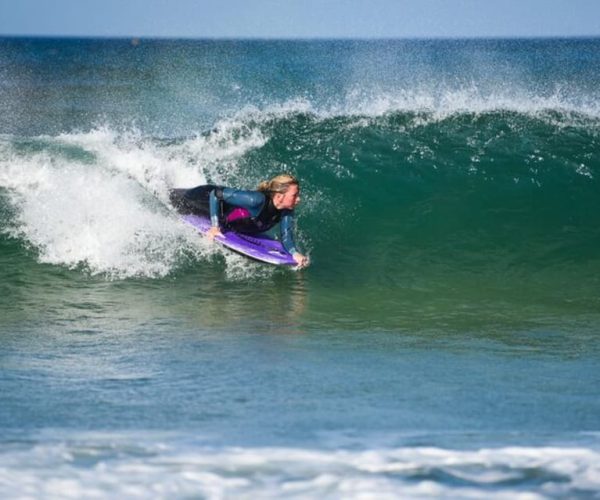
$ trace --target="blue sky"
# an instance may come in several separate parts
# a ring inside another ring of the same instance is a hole
[[[0,35],[172,37],[201,38],[384,38],[589,36],[600,36],[600,0],[109,0],[0,0]]]

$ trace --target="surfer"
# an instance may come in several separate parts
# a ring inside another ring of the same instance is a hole
[[[212,228],[206,234],[211,239],[220,234],[222,228],[244,234],[258,234],[269,230],[279,223],[280,227],[280,238],[283,246],[301,268],[309,264],[309,258],[298,251],[293,235],[294,209],[300,201],[300,189],[298,180],[290,174],[281,174],[268,181],[261,182],[256,190],[240,190],[228,187],[213,185],[203,185],[188,189],[175,189],[171,191],[170,198],[173,205],[182,213],[190,213],[210,216]]]

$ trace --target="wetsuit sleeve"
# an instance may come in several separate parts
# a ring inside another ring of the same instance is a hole
[[[253,217],[257,216],[261,211],[266,200],[265,195],[258,191],[250,191],[238,190],[230,188],[217,188],[210,193],[209,200],[211,223],[214,227],[219,225],[219,202],[222,201],[231,206],[243,208],[247,209]]]
[[[287,252],[291,254],[299,253],[296,246],[294,236],[294,215],[293,211],[287,211],[286,209],[283,213],[280,223],[280,232],[281,242]]]

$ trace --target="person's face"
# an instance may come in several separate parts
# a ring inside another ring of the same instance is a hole
[[[281,210],[282,209],[292,210],[300,201],[300,194],[298,185],[294,184],[290,185],[285,193],[276,193],[273,198],[273,202],[276,208]]]

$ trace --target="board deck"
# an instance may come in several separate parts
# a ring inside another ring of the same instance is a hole
[[[292,266],[297,266],[293,258],[284,248],[280,242],[261,235],[248,235],[232,232],[234,231],[226,231],[221,235],[216,237],[215,241],[227,248],[258,261],[275,265]],[[203,236],[211,227],[210,219],[208,217],[196,215],[185,215],[181,217],[185,222],[196,228]]]

